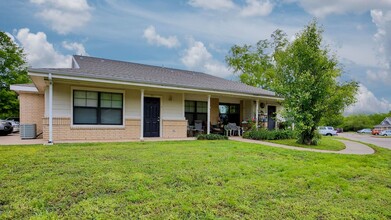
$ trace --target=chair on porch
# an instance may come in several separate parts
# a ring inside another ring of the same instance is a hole
[[[194,123],[194,131],[195,131],[202,134],[204,131],[203,127],[202,123],[203,124],[202,120],[195,120]]]
[[[239,126],[236,125],[236,123],[228,123],[228,124],[224,126],[224,130],[225,130],[227,136],[232,136],[236,135],[241,136],[243,135],[243,129]]]

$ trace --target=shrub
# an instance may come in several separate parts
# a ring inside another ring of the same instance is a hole
[[[289,130],[273,130],[271,131],[263,129],[259,129],[261,130],[253,130],[246,132],[243,136],[243,138],[249,139],[260,140],[272,140],[289,139],[293,139],[297,138],[297,135],[295,131]]]
[[[197,140],[228,140],[228,137],[226,136],[221,135],[217,134],[201,134],[197,136]]]

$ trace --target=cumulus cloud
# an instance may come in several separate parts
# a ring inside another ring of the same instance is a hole
[[[368,78],[373,80],[377,80],[381,79],[383,83],[385,83],[391,86],[391,26],[391,10],[371,10],[371,15],[373,23],[377,26],[377,31],[373,38],[377,44],[377,50],[379,66],[379,70],[376,71],[370,70],[367,73]]]
[[[294,0],[305,10],[309,13],[317,17],[324,17],[331,14],[342,14],[350,12],[357,13],[361,13],[369,11],[370,9],[381,8],[391,8],[391,0],[377,0],[373,1],[363,0],[329,0],[325,1],[303,0]],[[292,0],[284,0],[287,2],[292,2]]]
[[[21,28],[17,33],[15,37],[19,43],[24,49],[28,63],[31,67],[53,67],[57,68],[66,67],[70,67],[71,63],[72,55],[64,55],[59,52],[55,50],[53,45],[47,41],[47,35],[43,32],[31,33],[28,28]],[[84,46],[77,43],[73,43],[63,42],[63,46],[67,49],[71,50],[75,52],[80,51],[85,51]]]
[[[269,0],[264,1],[256,0],[246,0],[247,4],[248,5],[241,9],[240,15],[247,17],[248,16],[265,16],[269,15],[272,11],[274,6]]]
[[[391,103],[387,100],[383,98],[377,98],[372,92],[367,89],[364,85],[360,84],[359,90],[357,96],[356,94],[357,101],[354,105],[350,106],[345,110],[345,114],[347,115],[351,114],[364,113],[380,113],[389,112],[391,109]]]
[[[197,7],[205,9],[218,10],[222,10],[231,9],[235,7],[235,4],[231,1],[233,0],[212,0],[214,1],[208,0],[191,0],[187,3],[194,7]]]
[[[156,33],[155,27],[154,26],[150,26],[144,30],[144,32],[143,37],[146,38],[149,44],[154,44],[160,46],[164,46],[170,48],[176,47],[180,45],[180,43],[176,36],[163,37]]]
[[[83,55],[88,56],[89,54],[87,53],[83,44],[75,42],[71,42],[64,41],[63,40],[62,45],[65,49],[75,52],[78,55]]]
[[[189,39],[189,47],[185,51],[183,56],[181,59],[182,62],[186,67],[204,72],[213,75],[221,77],[226,77],[231,74],[226,66],[222,63],[214,59],[212,55],[201,41],[196,41],[193,39]]]
[[[49,23],[52,29],[61,34],[66,34],[76,29],[84,26],[91,18],[91,12],[92,8],[88,4],[87,0],[29,0],[40,7],[40,12],[36,14],[45,21]]]

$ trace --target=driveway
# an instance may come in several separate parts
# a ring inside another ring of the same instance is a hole
[[[19,133],[11,133],[11,134],[4,136],[0,136],[0,145],[19,145],[36,144],[43,144],[45,140],[41,139],[28,139],[22,140],[20,137]]]
[[[353,140],[359,141],[371,144],[373,144],[380,147],[386,148],[391,150],[391,138],[389,137],[386,138],[386,137],[375,136],[367,134],[348,133],[339,133],[338,136]]]

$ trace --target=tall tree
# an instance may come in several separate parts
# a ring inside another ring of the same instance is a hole
[[[6,117],[19,115],[19,102],[17,98],[17,94],[13,91],[10,91],[10,84],[17,84],[29,82],[29,79],[27,75],[27,67],[24,54],[22,48],[19,48],[17,44],[4,32],[0,31],[0,118],[6,118]]]
[[[355,96],[358,86],[357,82],[352,81],[348,82],[341,82],[340,78],[342,70],[335,56],[331,55],[327,47],[322,46],[322,35],[323,31],[314,20],[305,27],[303,31],[297,34],[295,40],[288,42],[286,35],[282,31],[278,30],[272,35],[272,40],[268,40],[262,44],[260,49],[250,51],[251,46],[246,45],[242,47],[238,46],[232,47],[230,53],[226,59],[229,65],[237,72],[242,75],[250,75],[252,70],[251,66],[259,65],[263,68],[256,68],[258,77],[263,77],[262,81],[267,83],[267,88],[270,88],[283,97],[284,115],[288,118],[293,119],[300,133],[298,142],[304,144],[317,144],[317,128],[322,118],[331,116],[341,114],[345,107],[355,102]],[[265,60],[266,65],[259,60]],[[240,48],[243,51],[236,53]],[[251,59],[242,59],[243,56]],[[252,56],[246,56],[247,52]]]

